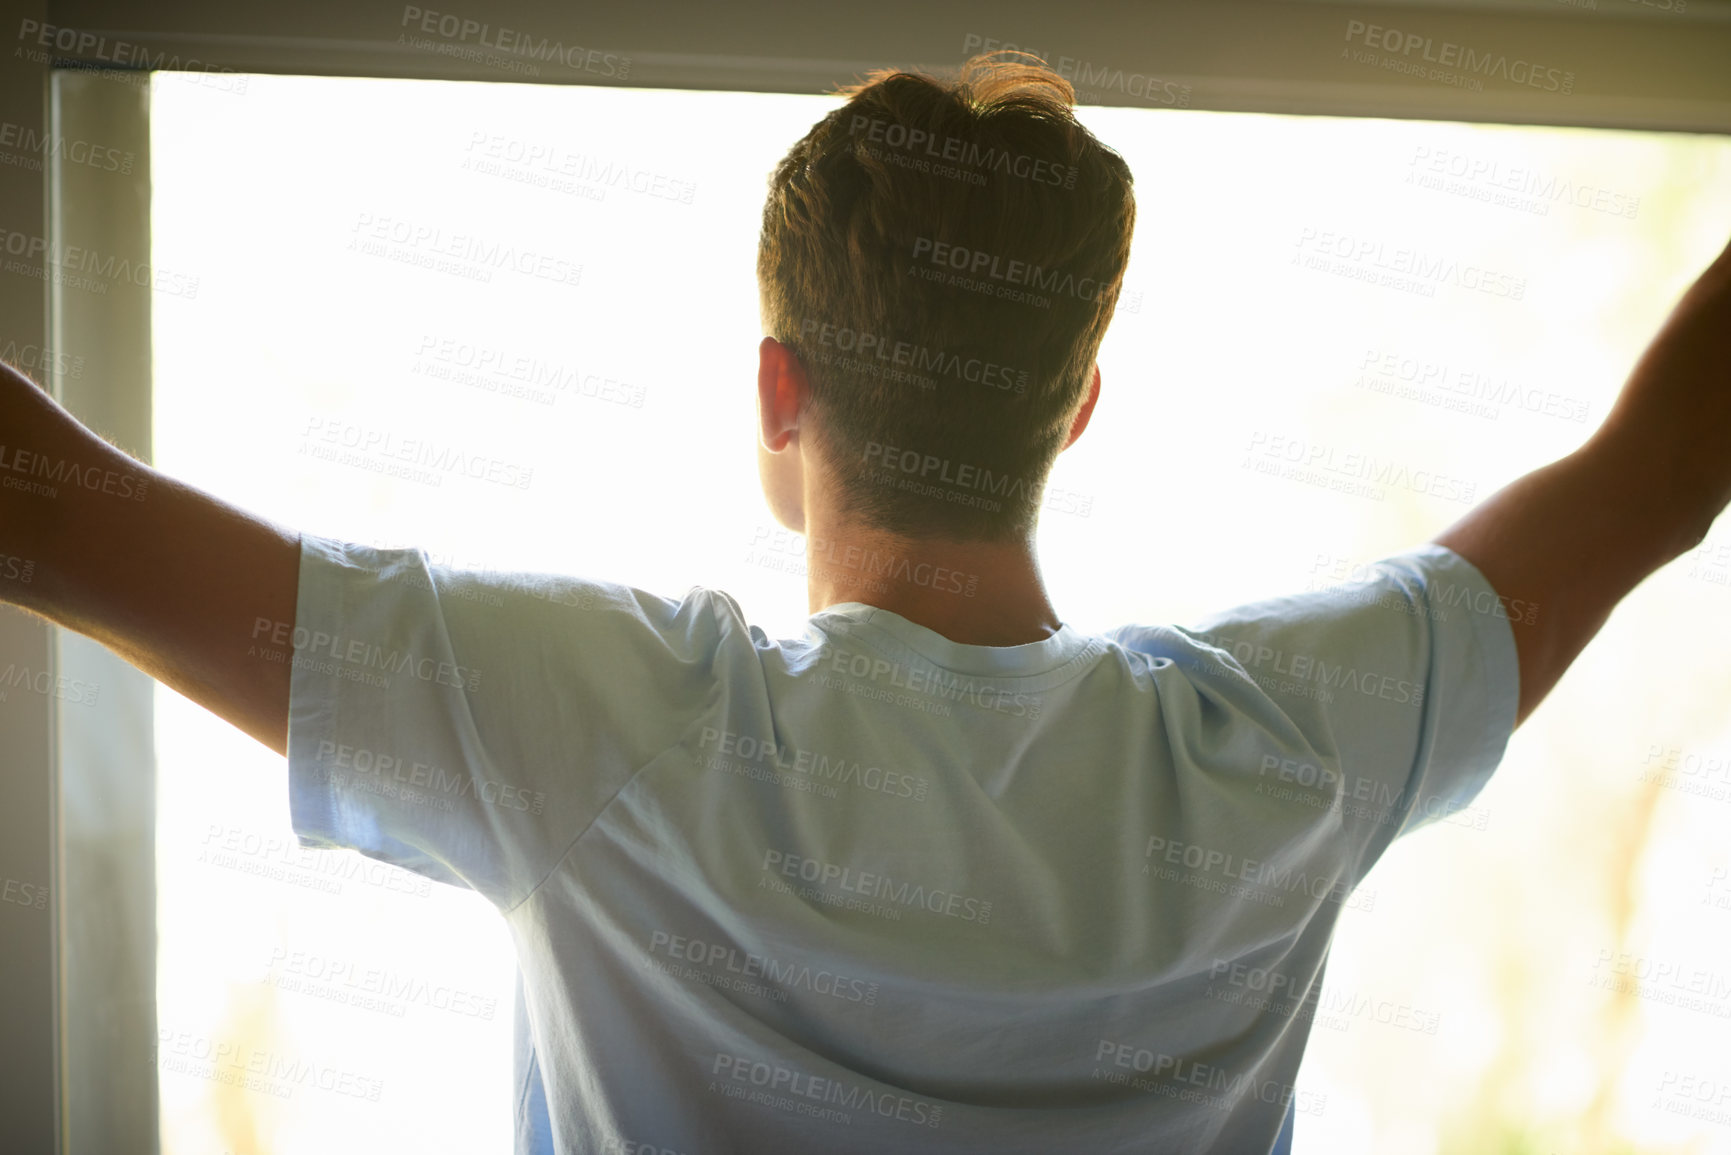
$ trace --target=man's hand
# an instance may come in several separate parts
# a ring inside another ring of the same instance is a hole
[[[1730,244],[1688,290],[1639,361],[1602,427],[1578,451],[1499,490],[1435,540],[1473,563],[1503,598],[1537,606],[1536,621],[1510,621],[1521,669],[1517,724],[1529,715],[1600,628],[1618,602],[1652,572],[1699,544],[1731,496],[1731,248]]]
[[[293,630],[299,571],[299,537],[153,470],[86,429],[18,370],[0,364],[0,551],[35,563],[30,583],[0,581],[0,596],[99,641],[152,676],[237,726],[279,753],[286,754],[291,649],[269,643],[268,633]]]

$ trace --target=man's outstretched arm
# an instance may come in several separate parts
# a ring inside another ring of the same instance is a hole
[[[1510,620],[1520,668],[1519,725],[1545,697],[1626,594],[1657,569],[1698,545],[1731,497],[1731,248],[1730,244],[1686,292],[1636,366],[1603,424],[1581,449],[1499,490],[1434,540],[1471,561],[1502,597],[1537,606],[1536,621]]]
[[[0,364],[0,551],[35,563],[30,582],[0,581],[0,597],[101,642],[153,677],[214,712],[280,754],[286,754],[290,664],[248,656],[261,620],[293,626],[299,573],[299,537],[143,465],[89,431],[19,371]]]

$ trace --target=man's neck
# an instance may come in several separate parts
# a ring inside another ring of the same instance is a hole
[[[890,611],[960,644],[1004,647],[1042,641],[1057,631],[1061,621],[1046,595],[1031,541],[992,542],[911,541],[880,533],[842,528],[812,527],[807,537],[808,596],[811,613],[844,602],[859,602]]]

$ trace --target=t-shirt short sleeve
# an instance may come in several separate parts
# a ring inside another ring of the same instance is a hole
[[[419,550],[373,548],[303,534],[295,623],[255,622],[253,645],[292,663],[288,751],[291,818],[303,846],[351,848],[439,881],[472,887],[504,910],[516,905],[549,875],[578,837],[637,771],[674,743],[711,697],[718,619],[707,592],[695,587],[679,602],[623,585],[573,577],[470,571],[432,566]]]
[[[1245,747],[1242,770],[1257,793],[1338,811],[1342,829],[1356,834],[1354,882],[1363,877],[1393,838],[1439,820],[1469,825],[1480,819],[1467,810],[1499,763],[1515,724],[1519,669],[1509,620],[1532,611],[1499,596],[1476,567],[1447,547],[1428,544],[1374,563],[1350,582],[1249,604],[1211,615],[1191,627],[1123,627],[1113,636],[1129,648],[1161,654],[1178,664],[1217,718],[1250,719],[1266,737],[1256,748]]]

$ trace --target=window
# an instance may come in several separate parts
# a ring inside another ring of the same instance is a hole
[[[197,284],[154,301],[157,466],[247,508],[310,533],[423,548],[449,565],[581,572],[675,595],[695,582],[728,590],[769,633],[796,633],[806,614],[800,543],[774,526],[758,492],[755,458],[756,229],[769,167],[835,101],[833,97],[259,76],[244,87],[161,83],[151,89],[152,262]],[[1040,537],[1053,602],[1079,628],[1168,620],[1352,576],[1355,566],[1426,540],[1504,483],[1574,448],[1592,431],[1671,302],[1726,239],[1731,143],[1712,137],[1091,107],[1081,117],[1136,173],[1140,220],[1125,294],[1100,359],[1105,384],[1094,424],[1054,470]],[[1343,918],[1300,1083],[1326,1106],[1298,1119],[1296,1151],[1486,1151],[1524,1129],[1551,1150],[1609,1133],[1639,1144],[1731,1143],[1700,1107],[1699,1088],[1731,1086],[1722,1054],[1731,1010],[1731,884],[1722,833],[1731,808],[1729,532],[1725,527],[1630,598],[1508,755],[1476,806],[1397,846]],[[160,1056],[164,1151],[509,1150],[511,960],[505,931],[483,900],[358,858],[295,848],[280,759],[167,690],[159,690],[159,1031],[186,1041]],[[255,1062],[252,1086],[213,1076]]]

